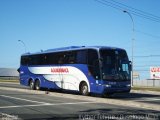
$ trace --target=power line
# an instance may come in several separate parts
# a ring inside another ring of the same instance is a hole
[[[111,4],[119,7],[123,9],[123,10],[126,9],[128,9],[126,10],[137,16],[145,18],[156,22],[160,22],[160,17],[154,16],[156,15],[151,15],[150,13],[146,13],[146,12],[139,10],[129,6],[125,5],[121,3],[113,1],[116,3],[113,3],[106,0],[102,0],[104,1]]]
[[[138,30],[135,30],[135,32],[137,32],[151,37],[158,39],[160,39],[160,36],[155,35],[148,33]]]
[[[144,68],[142,69],[147,68],[151,66],[155,66],[155,65],[151,64],[153,65],[135,65],[135,68]],[[160,66],[160,65],[156,65],[157,66]]]
[[[106,0],[95,0],[95,1],[107,6],[109,6],[118,10],[123,11],[125,10],[123,9],[127,9],[127,11],[129,11],[134,15],[148,19],[153,21],[160,22],[160,17],[158,16],[156,16],[150,13],[145,12],[141,10],[131,7],[121,3],[114,0],[109,0],[113,2],[110,2]],[[135,30],[135,32],[143,34],[149,36],[153,38],[160,39],[160,36],[155,35],[148,33],[138,30]],[[138,13],[136,12],[137,10],[138,12]],[[115,5],[118,4],[120,5]]]
[[[116,4],[118,4],[122,6],[127,8],[128,12],[129,11],[134,13],[131,13],[141,17],[146,17],[144,18],[150,19],[154,21],[160,22],[160,17],[158,16],[156,16],[150,13],[145,12],[141,10],[131,7],[116,1],[112,0],[110,0]],[[105,0],[105,1],[106,1],[107,0]]]
[[[133,67],[137,68],[141,68],[145,69],[150,67],[153,66],[160,66],[160,64],[155,64],[151,63],[149,64],[138,64]]]
[[[122,10],[125,10],[117,6],[113,6],[111,3],[111,5],[106,3],[104,0],[94,0],[97,2],[101,3],[101,4],[109,6],[118,10],[124,11]]]
[[[109,6],[115,9],[122,11],[126,10],[133,14],[133,15],[147,19],[153,21],[160,23],[160,17],[154,15],[143,11],[141,10],[136,9],[132,7],[126,5],[115,1],[113,0],[107,1],[109,0],[95,0],[95,1],[107,6]]]
[[[128,6],[119,2],[118,2],[114,0],[110,0],[112,1],[126,7],[130,9],[132,9],[140,12],[144,14],[149,15],[157,19],[157,18],[160,19],[160,17],[158,16],[156,16],[150,13],[145,12],[141,10],[134,8],[130,6]]]
[[[135,58],[150,58],[153,57],[151,58],[156,57],[160,57],[160,55],[139,55],[137,56],[132,56]],[[131,56],[130,55],[130,57],[131,57]]]
[[[143,56],[132,56],[135,57],[143,58],[146,57],[160,57],[160,55],[145,55]]]
[[[146,70],[142,69],[144,70],[135,69],[135,71],[147,71],[145,72],[149,71],[151,70]]]

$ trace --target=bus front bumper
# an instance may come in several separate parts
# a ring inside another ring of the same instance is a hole
[[[102,90],[101,88],[102,92],[101,90],[102,94],[107,94],[120,93],[127,93],[125,92],[129,93],[131,89],[131,85],[130,84],[124,85],[113,85],[105,84],[107,85],[103,85]]]

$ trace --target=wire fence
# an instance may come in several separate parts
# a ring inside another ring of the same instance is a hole
[[[160,87],[160,80],[152,79],[149,79],[145,80],[133,80],[133,86],[137,86],[148,87]]]

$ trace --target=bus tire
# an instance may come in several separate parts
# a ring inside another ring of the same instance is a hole
[[[31,90],[34,90],[35,89],[33,80],[30,80],[29,85]]]
[[[89,95],[88,88],[88,86],[86,82],[82,82],[80,85],[80,93],[85,96]]]
[[[37,80],[35,82],[35,90],[40,90],[40,82],[41,81]]]

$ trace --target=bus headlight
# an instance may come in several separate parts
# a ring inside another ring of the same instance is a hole
[[[131,87],[131,84],[127,84],[129,85],[126,85],[126,87]]]
[[[110,87],[112,86],[107,84],[106,87]]]

